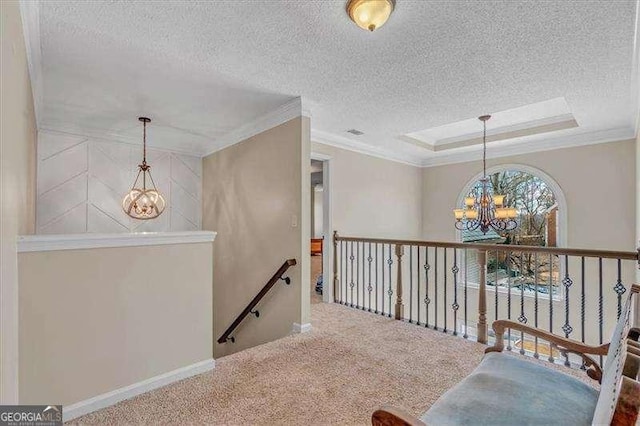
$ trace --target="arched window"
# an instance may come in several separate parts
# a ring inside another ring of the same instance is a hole
[[[459,231],[458,236],[460,241],[470,243],[521,245],[554,247],[564,245],[564,237],[566,233],[566,203],[559,187],[549,176],[540,171],[527,166],[515,165],[504,165],[489,169],[487,172],[495,193],[505,195],[507,206],[518,208],[518,226],[514,231],[503,232],[491,230],[485,234],[480,231]],[[520,291],[523,286],[525,294],[552,295],[557,298],[561,296],[560,276],[562,267],[557,256],[541,255],[530,253],[521,253],[515,249],[508,252],[502,250],[488,253],[487,262],[487,286],[507,291],[510,289]],[[478,282],[478,269],[475,250],[468,250],[466,278],[471,285]],[[482,176],[478,175],[467,184],[459,196],[459,206],[470,191],[481,185],[480,180]]]

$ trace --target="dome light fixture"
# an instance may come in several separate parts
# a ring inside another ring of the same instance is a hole
[[[146,163],[146,126],[151,120],[145,116],[137,118],[143,123],[143,161],[138,167],[138,174],[131,189],[125,196],[122,202],[123,209],[127,215],[135,219],[146,220],[157,218],[164,210],[166,206],[166,202],[157,189],[150,172],[151,167]],[[136,186],[140,178],[142,174],[142,188]],[[153,187],[147,188],[147,177]]]
[[[393,11],[395,6],[395,0],[349,0],[346,9],[350,18],[356,25],[365,30],[373,31],[384,25]]]

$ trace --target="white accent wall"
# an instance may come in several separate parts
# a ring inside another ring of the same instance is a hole
[[[155,184],[167,201],[167,209],[158,219],[144,221],[131,219],[123,211],[121,205],[122,196],[131,188],[137,172],[137,167],[142,157],[142,142],[139,146],[108,140],[97,139],[51,131],[39,131],[38,138],[36,225],[38,234],[149,232],[201,230],[202,158],[155,149],[148,149],[147,158]]]

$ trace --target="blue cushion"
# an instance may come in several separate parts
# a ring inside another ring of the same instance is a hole
[[[439,398],[436,403],[420,418],[429,425],[497,425],[587,425],[591,423],[598,396],[597,390],[570,376],[516,356],[499,353],[488,353],[474,372]]]

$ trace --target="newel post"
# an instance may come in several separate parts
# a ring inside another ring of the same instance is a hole
[[[488,344],[488,332],[486,320],[486,281],[487,259],[487,252],[484,250],[478,250],[479,276],[479,286],[478,309],[477,338],[478,343]]]
[[[334,229],[333,238],[333,298],[334,302],[338,302],[338,260],[337,262],[338,254],[337,250],[338,238],[338,233]]]
[[[402,281],[402,257],[404,253],[404,247],[400,244],[396,244],[395,249],[395,253],[397,257],[397,274],[396,291],[395,318],[397,320],[404,320],[404,307],[402,297],[402,293],[403,288]]]

